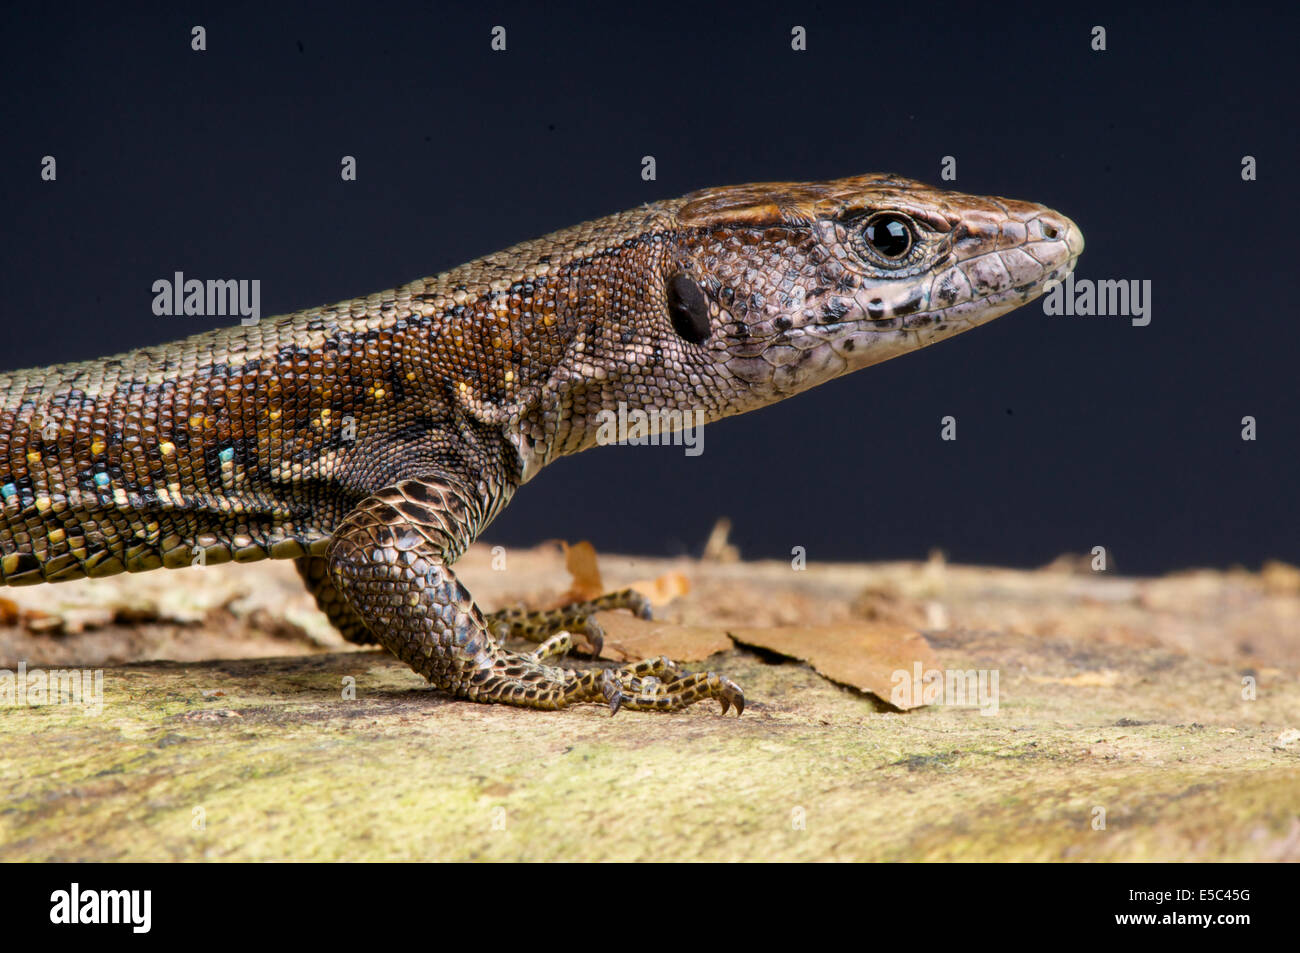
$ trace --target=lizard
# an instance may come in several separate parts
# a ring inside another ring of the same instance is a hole
[[[572,227],[382,293],[201,334],[105,359],[0,374],[0,584],[14,586],[221,562],[292,558],[320,608],[351,643],[380,644],[437,687],[458,698],[548,710],[591,701],[618,710],[677,710],[709,697],[744,712],[741,686],[717,672],[687,672],[663,656],[615,667],[563,668],[573,633],[586,629],[600,655],[595,611],[622,608],[649,617],[647,601],[631,589],[548,613],[482,612],[452,568],[522,485],[552,461],[596,445],[602,410],[674,408],[701,413],[706,423],[761,407],[856,370],[931,345],[1028,303],[1071,270],[1083,249],[1083,235],[1071,219],[1037,203],[956,193],[894,175],[871,174],[820,182],[774,182],[705,189]],[[541,643],[534,652],[510,651],[510,634]]]

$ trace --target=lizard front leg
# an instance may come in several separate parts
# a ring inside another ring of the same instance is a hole
[[[326,556],[332,583],[383,646],[439,688],[461,698],[554,710],[576,702],[603,701],[614,710],[677,710],[705,698],[718,698],[724,713],[733,705],[743,711],[744,694],[733,681],[712,673],[683,674],[667,659],[646,660],[616,669],[575,670],[547,665],[540,657],[509,652],[493,638],[484,616],[450,567],[482,526],[484,506],[475,489],[454,478],[434,476],[401,480],[361,502],[336,529]]]

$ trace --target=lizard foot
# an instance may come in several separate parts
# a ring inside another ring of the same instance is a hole
[[[734,704],[738,716],[743,714],[745,703],[743,690],[732,680],[711,672],[679,674],[665,682],[655,675],[638,676],[632,675],[625,669],[604,669],[599,688],[614,715],[624,708],[643,711],[671,711],[680,709],[707,698],[715,698],[719,701],[722,714],[726,714]],[[675,664],[662,659],[675,669]]]
[[[542,663],[534,653],[524,655],[506,651],[490,643],[489,655],[471,678],[468,696],[480,701],[497,702],[535,708],[554,710],[582,703],[604,703],[614,715],[624,708],[639,711],[677,711],[708,698],[718,699],[723,715],[734,706],[738,715],[744,711],[745,695],[738,684],[713,672],[687,673],[666,657],[648,659],[617,667],[579,670],[551,667]],[[563,645],[565,640],[556,638],[555,645]]]
[[[516,608],[504,609],[487,615],[486,620],[489,629],[499,641],[511,637],[541,643],[546,647],[551,637],[570,632],[583,632],[590,642],[592,658],[599,658],[604,645],[604,629],[592,618],[598,611],[626,609],[645,620],[652,617],[650,604],[646,597],[631,589],[626,589],[584,602],[572,603],[556,609],[539,611]],[[552,658],[564,652],[539,655],[540,649],[534,655],[540,658]]]

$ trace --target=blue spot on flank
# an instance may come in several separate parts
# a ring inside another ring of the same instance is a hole
[[[98,486],[103,487],[107,486],[110,481],[108,474],[104,473],[98,473],[94,475],[94,481]]]
[[[0,487],[0,493],[6,500],[11,499],[17,496],[17,490],[16,485],[11,482]]]
[[[225,448],[219,452],[219,458],[222,463],[228,463],[233,461],[234,455],[234,448]]]

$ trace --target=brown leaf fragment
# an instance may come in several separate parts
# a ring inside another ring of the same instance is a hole
[[[594,618],[606,632],[602,657],[619,661],[632,661],[663,655],[677,661],[687,662],[700,661],[714,654],[732,649],[733,645],[724,629],[704,626],[689,626],[637,618],[627,612],[598,612]]]
[[[19,619],[19,610],[17,604],[11,600],[4,598],[0,598],[0,625],[13,625],[17,623]]]
[[[913,682],[918,663],[922,673],[939,670],[938,658],[922,634],[913,627],[887,622],[817,626],[785,626],[765,628],[728,628],[727,633],[738,643],[763,649],[808,663],[821,675],[832,681],[858,688],[903,711],[922,706],[920,689],[899,694],[894,691],[903,678]]]
[[[651,580],[642,580],[632,583],[629,587],[645,596],[654,605],[664,605],[679,597],[689,593],[691,586],[688,578],[682,572],[669,572]]]
[[[573,581],[569,591],[562,597],[561,604],[585,601],[599,597],[605,592],[598,565],[596,550],[589,541],[581,541],[571,545],[563,541],[559,542],[565,554],[566,568],[572,577]]]

